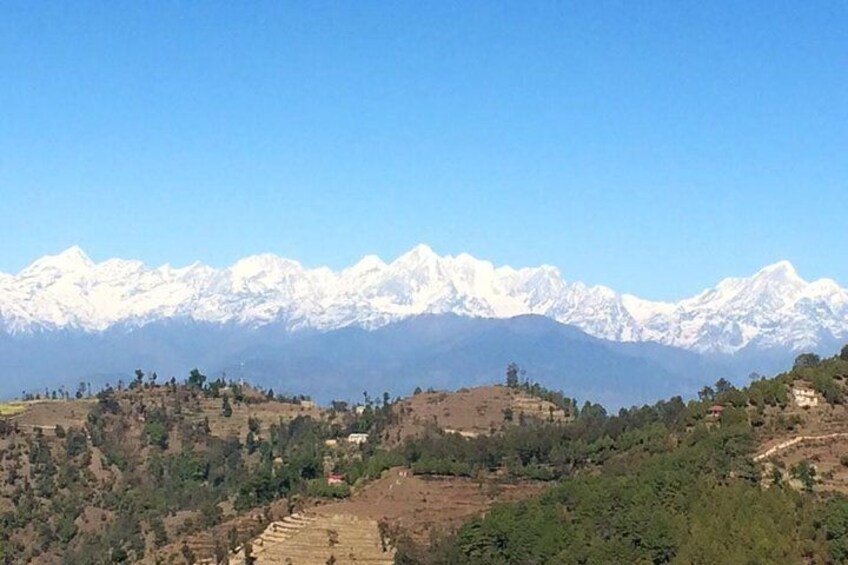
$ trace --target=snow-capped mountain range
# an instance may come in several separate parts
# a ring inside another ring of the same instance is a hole
[[[729,278],[695,296],[673,303],[648,301],[604,287],[567,281],[551,266],[517,269],[507,266],[499,267],[466,254],[441,256],[421,244],[389,263],[368,255],[353,266],[337,272],[324,268],[307,269],[298,262],[269,254],[246,257],[228,268],[218,269],[197,263],[179,269],[166,265],[153,269],[136,260],[111,259],[96,264],[78,247],[39,259],[16,275],[0,274],[0,330],[13,334],[69,329],[95,333],[117,325],[139,326],[163,320],[182,319],[256,327],[278,322],[291,331],[306,329],[330,330],[348,326],[376,328],[414,315],[448,313],[474,317],[502,318],[535,313],[578,327],[590,335],[614,341],[651,341],[704,353],[733,353],[748,347],[801,350],[848,337],[848,291],[829,278],[807,283],[786,260],[766,267],[748,278]]]

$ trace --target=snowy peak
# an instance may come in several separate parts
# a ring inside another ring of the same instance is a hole
[[[782,260],[767,266],[756,273],[753,278],[766,278],[764,277],[786,280],[801,280],[798,276],[795,268],[789,260]]]
[[[750,280],[746,286],[752,291],[762,294],[771,292],[784,293],[792,293],[803,292],[810,284],[800,277],[792,264],[788,261],[784,260],[764,268],[757,272]]]
[[[0,329],[10,333],[67,328],[98,332],[116,324],[141,325],[165,319],[183,318],[216,323],[233,323],[251,326],[279,323],[291,331],[307,328],[325,330],[354,325],[372,329],[416,314],[447,313],[480,317],[509,317],[524,314],[539,314],[576,326],[597,337],[621,341],[654,341],[702,352],[732,353],[748,347],[801,349],[848,338],[848,292],[831,279],[805,282],[789,261],[778,261],[747,277],[728,278],[697,295],[674,303],[656,302],[629,295],[622,295],[609,288],[565,280],[557,268],[550,266],[516,268],[495,265],[465,253],[443,257],[422,243],[388,263],[373,254],[338,272],[325,268],[307,268],[299,262],[268,253],[246,257],[221,270],[199,263],[177,268],[167,265],[152,269],[139,261],[116,259],[95,263],[76,245],[58,254],[42,257],[16,275],[0,274]]]
[[[382,271],[387,267],[386,263],[382,261],[382,259],[375,255],[366,255],[352,267],[345,269],[344,274],[352,276],[356,276],[377,271]]]
[[[427,244],[419,244],[396,259],[392,264],[417,264],[437,261],[439,257]]]
[[[731,306],[740,310],[790,308],[801,299],[825,295],[842,291],[835,282],[824,279],[810,283],[800,277],[790,262],[782,261],[763,268],[749,278],[730,278],[722,280],[714,289],[709,289],[692,299],[681,301],[681,305],[695,307],[727,308]]]
[[[19,276],[34,276],[49,271],[53,271],[60,274],[80,273],[90,270],[95,264],[79,246],[73,246],[55,255],[49,255],[41,258],[36,261],[19,273]]]
[[[79,246],[73,245],[56,255],[51,257],[49,256],[46,258],[55,260],[59,262],[75,265],[81,265],[90,266],[93,264],[91,260],[88,256]]]

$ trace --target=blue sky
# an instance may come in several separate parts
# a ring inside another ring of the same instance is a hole
[[[747,274],[768,263],[787,257],[807,279],[826,275],[848,285],[848,10],[846,2],[598,2],[335,2],[331,3],[3,2],[0,19],[0,271],[15,272],[37,257],[78,243],[96,260],[114,256],[139,258],[150,264],[204,262],[222,267],[247,254],[270,251],[313,265],[343,266],[370,252],[389,259],[422,241],[441,253],[469,252],[500,264],[556,264],[566,277],[662,300],[689,295],[727,275]]]

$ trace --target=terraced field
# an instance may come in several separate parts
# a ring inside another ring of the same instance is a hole
[[[502,483],[492,479],[485,481],[455,477],[426,478],[415,476],[406,468],[394,468],[354,493],[350,499],[313,506],[302,513],[291,515],[271,523],[262,533],[251,541],[252,553],[258,564],[303,565],[324,565],[329,562],[340,564],[388,564],[393,562],[394,550],[388,545],[384,547],[378,524],[382,521],[419,541],[426,540],[434,529],[440,531],[452,530],[471,517],[483,513],[496,502],[522,499],[539,493],[548,483],[530,481]],[[229,559],[232,564],[244,564],[244,556],[241,550]]]
[[[500,482],[494,479],[481,480],[459,477],[423,477],[414,475],[406,468],[395,468],[388,471],[379,479],[367,485],[348,499],[316,507],[315,512],[323,514],[349,514],[378,521],[383,520],[414,538],[421,540],[427,539],[432,529],[449,530],[457,527],[470,517],[481,514],[497,502],[518,500],[537,494],[547,487],[548,483],[532,481]]]
[[[293,514],[269,525],[264,532],[252,541],[252,554],[259,565],[324,565],[328,563],[389,565],[393,562],[395,552],[381,541],[380,532],[376,521],[347,514]],[[245,563],[244,550],[239,549],[230,559],[230,564],[239,565]]]

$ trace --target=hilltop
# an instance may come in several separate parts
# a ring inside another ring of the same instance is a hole
[[[518,388],[497,385],[460,389],[454,392],[429,390],[424,392],[418,390],[411,396],[392,404],[393,421],[384,432],[383,445],[397,445],[410,438],[424,436],[430,432],[455,433],[467,438],[474,438],[495,433],[501,430],[505,423],[519,423],[526,418],[559,423],[573,420],[576,409],[571,399],[563,399],[557,404]]]

